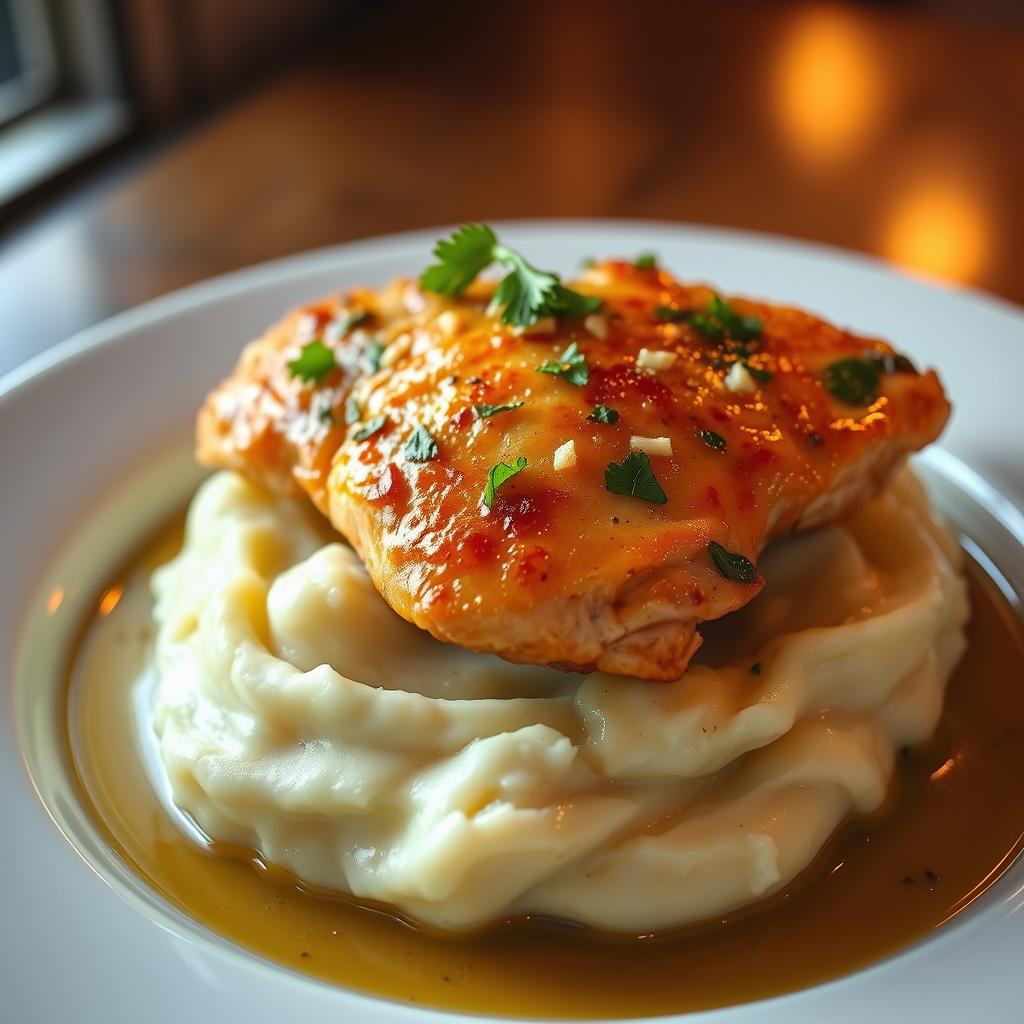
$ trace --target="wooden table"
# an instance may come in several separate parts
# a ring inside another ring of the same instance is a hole
[[[304,249],[384,232],[471,219],[609,215],[721,224],[785,234],[858,249],[1024,302],[1024,34],[935,17],[848,6],[603,0],[492,0],[482,3],[396,5],[353,34],[336,40],[172,143],[66,197],[0,244],[0,370],[113,312],[208,276]]]

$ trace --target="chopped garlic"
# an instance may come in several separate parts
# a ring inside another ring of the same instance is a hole
[[[637,368],[655,371],[671,368],[677,360],[678,356],[673,352],[641,348],[638,355],[636,364]]]
[[[556,319],[552,316],[547,316],[539,319],[532,324],[519,326],[515,327],[513,332],[517,335],[530,334],[554,334],[556,330]]]
[[[413,339],[411,333],[405,332],[396,337],[385,349],[381,356],[380,363],[381,367],[391,368],[401,358],[408,353],[412,345]]]
[[[587,331],[600,340],[606,340],[608,332],[608,321],[606,317],[598,314],[591,314],[584,319],[583,324]]]
[[[649,437],[633,435],[630,439],[630,448],[635,451],[641,451],[648,455],[667,456],[673,456],[672,440],[667,437]]]
[[[757,383],[745,366],[740,361],[736,361],[731,366],[723,381],[727,390],[734,393],[754,393],[757,389]]]
[[[442,335],[447,338],[451,338],[460,333],[463,325],[461,318],[457,312],[453,310],[445,310],[437,316],[436,323]]]
[[[561,445],[555,450],[553,458],[553,468],[557,471],[561,471],[574,468],[577,460],[576,454],[575,441],[571,439]]]

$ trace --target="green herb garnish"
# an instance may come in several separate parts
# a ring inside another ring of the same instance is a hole
[[[708,551],[718,571],[728,579],[748,583],[756,581],[758,573],[756,565],[743,555],[731,552],[715,541],[711,541],[708,545]]]
[[[590,421],[602,424],[611,425],[619,421],[620,415],[618,411],[612,408],[602,404],[597,404],[593,408],[587,418]]]
[[[525,469],[527,465],[527,460],[525,456],[521,456],[511,465],[501,462],[492,467],[488,474],[483,499],[485,505],[489,508],[493,505],[498,489],[510,479]]]
[[[403,450],[406,457],[413,462],[426,462],[436,458],[438,454],[438,447],[436,441],[429,431],[423,425],[418,425],[405,443]]]
[[[605,471],[605,486],[609,492],[636,498],[656,504],[665,504],[668,498],[655,477],[646,453],[632,450],[620,464],[610,463]]]
[[[292,376],[301,378],[304,382],[319,382],[336,366],[334,352],[319,340],[313,340],[303,346],[298,357],[287,364],[289,370]]]
[[[375,373],[379,371],[381,367],[382,358],[386,348],[378,339],[370,338],[367,343],[364,352],[370,373]]]
[[[748,341],[757,338],[762,333],[762,322],[758,317],[741,315],[735,312],[727,300],[716,294],[712,298],[709,304],[708,313],[721,324],[728,336],[739,341]]]
[[[492,263],[496,262],[510,270],[495,289],[494,302],[502,310],[501,319],[503,323],[519,326],[529,326],[545,316],[585,316],[601,307],[602,300],[572,291],[561,284],[558,275],[542,271],[528,263],[520,254],[501,245],[492,229],[484,224],[469,224],[458,228],[450,238],[439,241],[433,251],[439,262],[427,268],[421,276],[420,285],[424,290],[447,295],[459,295]]]
[[[318,413],[318,418],[321,424],[328,425],[333,425],[334,419],[332,407],[329,401],[325,401],[321,406]]]
[[[690,318],[690,311],[671,306],[659,305],[654,308],[653,313],[654,317],[658,322],[665,323],[677,323],[682,322]]]
[[[865,359],[853,358],[845,358],[832,363],[825,370],[823,379],[824,385],[828,391],[843,403],[853,406],[869,405],[877,399],[880,373],[877,365]]]
[[[639,269],[656,269],[658,265],[658,258],[656,253],[652,252],[644,252],[637,255],[633,262],[634,266]]]
[[[725,452],[727,445],[726,439],[721,435],[711,430],[701,429],[699,432],[699,436],[709,448],[717,452]]]
[[[353,434],[353,439],[357,441],[363,441],[379,432],[385,426],[388,421],[388,417],[382,414],[372,419]]]
[[[350,397],[346,400],[345,407],[345,424],[350,425],[358,422],[361,418],[361,412],[360,407],[357,401],[354,397]]]
[[[498,405],[492,405],[484,403],[474,405],[473,408],[477,417],[481,419],[485,419],[504,412],[513,411],[520,408],[524,405],[524,401],[516,401],[508,404]]]
[[[557,361],[546,363],[536,367],[538,372],[560,376],[568,382],[581,387],[587,385],[589,378],[589,372],[585,357],[578,349],[577,342],[572,342],[564,351]]]
[[[751,665],[749,671],[751,675],[760,676],[762,672],[762,661],[757,661]]]

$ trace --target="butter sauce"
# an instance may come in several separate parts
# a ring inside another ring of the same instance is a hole
[[[921,939],[976,900],[1017,855],[1024,831],[1024,631],[1017,616],[975,565],[969,565],[972,612],[968,653],[951,681],[943,723],[928,745],[902,755],[885,813],[847,825],[796,883],[758,906],[674,935],[611,939],[553,922],[520,920],[472,937],[442,937],[411,927],[383,910],[308,891],[246,849],[201,846],[173,818],[159,784],[146,767],[145,724],[150,690],[147,667],[152,637],[148,575],[180,546],[181,523],[163,532],[103,593],[70,664],[67,756],[81,786],[83,800],[117,852],[161,895],[215,933],[285,967],[380,996],[458,1010],[522,1016],[577,1017],[641,1016],[715,1007],[776,995],[849,973]]]

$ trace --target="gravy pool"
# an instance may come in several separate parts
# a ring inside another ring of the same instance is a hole
[[[968,651],[950,683],[942,724],[927,745],[901,754],[891,795],[882,813],[848,823],[796,882],[755,907],[674,934],[614,939],[550,921],[516,921],[470,937],[438,936],[399,920],[385,910],[307,890],[248,850],[197,844],[173,819],[145,768],[139,722],[145,716],[151,684],[147,671],[152,639],[148,575],[181,546],[180,522],[156,537],[103,591],[69,664],[66,754],[86,805],[118,854],[164,898],[214,932],[260,956],[305,974],[384,997],[455,1010],[533,1017],[624,1017],[673,1013],[745,1002],[809,986],[859,969],[929,935],[981,896],[1020,851],[1024,825],[1024,631],[1014,611],[974,563],[967,562],[972,612]]]

